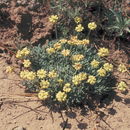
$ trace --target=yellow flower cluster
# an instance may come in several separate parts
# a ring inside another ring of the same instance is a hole
[[[71,89],[70,85],[71,87],[70,83],[66,83],[63,88],[63,91],[66,92],[66,93],[71,91]]]
[[[59,91],[56,95],[56,99],[60,102],[64,102],[66,100],[67,96],[68,95],[64,92]]]
[[[93,68],[97,68],[99,66],[100,62],[94,59],[91,63],[90,63]]]
[[[80,70],[82,68],[82,64],[80,63],[76,63],[72,66],[77,70]]]
[[[104,77],[106,74],[106,70],[102,68],[99,68],[101,69],[97,70],[99,76]]]
[[[37,71],[37,77],[41,79],[46,77],[47,76],[47,72],[43,69],[41,69]]]
[[[120,64],[118,67],[118,71],[123,72],[123,73],[128,71],[127,70],[127,69],[125,65],[124,64]]]
[[[41,88],[48,88],[50,86],[50,82],[47,80],[41,80],[40,85]]]
[[[88,77],[87,83],[90,83],[92,85],[96,83],[96,77],[91,75],[89,76]]]
[[[118,85],[118,89],[123,92],[126,91],[127,87],[128,88],[127,84],[123,81],[121,81]]]
[[[55,53],[55,49],[51,47],[49,48],[46,49],[46,50],[48,54],[50,54]]]
[[[61,54],[64,56],[68,56],[70,54],[70,50],[66,49],[62,50]]]
[[[24,79],[30,80],[34,80],[36,76],[35,72],[26,70],[20,72],[20,77]]]
[[[84,27],[80,24],[76,26],[75,30],[78,32],[82,32],[84,29]]]
[[[49,97],[49,93],[43,90],[39,90],[41,91],[38,93],[38,98],[42,100],[44,100],[48,98]]]
[[[77,85],[81,83],[81,81],[85,80],[87,78],[87,74],[82,72],[83,73],[80,73],[72,77],[72,81],[74,85]]]
[[[5,71],[6,73],[10,73],[13,72],[14,68],[10,66],[7,66]]]
[[[105,63],[103,66],[104,69],[109,72],[112,71],[113,71],[113,65],[108,63]]]
[[[62,44],[67,42],[67,39],[61,39],[58,41]]]
[[[98,51],[98,56],[102,57],[110,55],[109,54],[109,50],[108,49],[103,47],[104,48],[100,48]]]
[[[26,68],[30,67],[31,63],[30,60],[24,60],[23,63],[24,67]]]
[[[18,50],[16,54],[16,58],[22,58],[23,56],[27,56],[30,52],[30,50],[25,47],[26,48],[21,49],[23,50]]]
[[[97,28],[97,26],[95,22],[92,22],[88,24],[88,28],[91,30],[93,30]]]
[[[53,70],[49,72],[48,76],[49,78],[53,78],[57,77],[57,73]]]
[[[77,16],[74,18],[74,20],[77,24],[82,22],[82,18]]]
[[[55,50],[57,50],[61,49],[61,44],[59,43],[55,43],[53,46]]]
[[[56,15],[52,15],[49,17],[49,21],[53,23],[56,23],[58,20],[58,16]]]
[[[71,36],[70,41],[69,39],[67,43],[71,45],[88,45],[90,41],[87,39],[80,40],[76,37],[78,36]]]
[[[73,55],[72,58],[73,61],[79,61],[83,60],[84,56],[85,55],[79,54],[75,54],[77,55]]]

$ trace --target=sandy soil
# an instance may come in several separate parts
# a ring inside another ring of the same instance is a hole
[[[40,101],[38,101],[37,97],[32,96],[24,93],[24,88],[19,85],[19,78],[16,73],[6,74],[5,75],[4,68],[8,65],[5,63],[5,59],[0,58],[0,130],[24,130],[23,127],[27,130],[63,130],[67,129],[74,130],[129,130],[130,128],[130,93],[125,94],[120,94],[116,96],[112,103],[105,108],[102,108],[98,111],[100,111],[100,118],[92,111],[79,110],[75,109],[71,111],[68,112],[62,111],[62,115],[58,110],[55,109],[55,111],[51,112],[48,108],[42,105]],[[22,128],[20,129],[21,126]]]

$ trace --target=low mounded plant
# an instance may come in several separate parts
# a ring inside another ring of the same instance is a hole
[[[47,45],[30,48],[25,48],[17,52],[16,57],[22,60],[23,62],[24,69],[20,72],[20,76],[23,80],[23,84],[25,85],[27,90],[31,92],[36,92],[41,100],[50,100],[54,102],[54,103],[63,104],[70,106],[86,103],[90,96],[102,96],[112,91],[113,87],[110,82],[112,76],[111,73],[113,69],[113,65],[107,62],[103,58],[109,55],[109,50],[106,48],[101,48],[97,50],[90,44],[88,39],[84,39],[80,40],[75,36],[71,36],[71,39],[61,39],[57,41],[52,41]]]

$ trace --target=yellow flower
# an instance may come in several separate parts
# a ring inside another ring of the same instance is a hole
[[[99,68],[101,69],[97,70],[99,76],[104,77],[106,74],[106,70],[102,68]]]
[[[82,41],[81,39],[81,44],[83,45],[87,45],[91,42],[87,39],[83,39]]]
[[[83,73],[79,73],[79,74],[72,77],[72,81],[74,85],[77,85],[81,83],[81,81],[85,80],[87,78],[87,74],[82,72]]]
[[[26,55],[30,54],[30,50],[29,49],[28,50],[26,46],[25,49],[24,47],[21,51],[21,54],[24,56],[28,56]]]
[[[61,39],[58,41],[62,44],[67,42],[67,39]]]
[[[38,93],[38,98],[42,100],[44,100],[48,98],[49,97],[49,93],[43,90],[39,90],[41,91]]]
[[[61,48],[61,44],[60,43],[56,43],[55,42],[54,47],[55,50],[59,50]]]
[[[48,77],[53,78],[57,77],[57,73],[53,70],[49,72]]]
[[[96,79],[95,76],[89,75],[91,76],[88,76],[87,84],[88,83],[90,83],[92,85],[96,83]]]
[[[78,74],[79,78],[81,81],[86,79],[87,78],[87,74],[83,72],[82,72]]]
[[[47,72],[43,69],[41,69],[37,71],[37,74],[38,78],[45,78],[47,74]]]
[[[74,85],[77,85],[81,83],[81,80],[79,79],[79,75],[76,75],[72,77],[72,81]]]
[[[30,67],[31,63],[30,60],[24,60],[23,63],[24,67],[26,68]]]
[[[36,76],[35,72],[31,71],[27,73],[26,78],[29,80],[34,80]]]
[[[91,63],[90,63],[93,68],[97,68],[98,67],[100,62],[94,59]]]
[[[80,70],[82,68],[82,64],[80,63],[76,63],[72,66],[77,70]]]
[[[108,56],[109,54],[109,50],[108,49],[103,47],[104,48],[100,48],[98,51],[98,55],[101,57]]]
[[[91,30],[93,30],[97,28],[97,26],[95,22],[92,22],[88,24],[88,28]]]
[[[60,102],[64,102],[66,100],[67,96],[68,95],[64,92],[59,91],[56,95],[56,99]]]
[[[120,64],[118,67],[118,71],[123,72],[123,73],[128,71],[127,70],[127,69],[125,65],[124,64]]]
[[[18,50],[16,54],[16,58],[21,58],[22,56],[22,54],[20,50]]]
[[[71,90],[70,83],[66,83],[63,88],[63,91],[66,92],[70,92]]]
[[[22,71],[20,73],[20,77],[24,79],[30,80],[34,80],[36,76],[35,72],[30,71],[30,72],[27,70]]]
[[[12,73],[14,69],[13,67],[9,66],[7,66],[5,72],[8,73]]]
[[[28,78],[27,77],[27,74],[30,72],[27,70],[22,71],[20,73],[20,77],[24,79]]]
[[[48,88],[50,85],[49,81],[47,80],[41,80],[40,84],[41,88]]]
[[[77,26],[75,29],[77,32],[80,32],[84,30],[84,27],[80,24],[78,25]]]
[[[76,61],[80,61],[85,57],[81,54],[77,54],[72,56],[72,60]]]
[[[53,48],[47,48],[46,50],[48,54],[50,54],[55,53],[55,49]]]
[[[67,49],[65,50],[66,49],[62,50],[61,54],[64,56],[68,56],[70,54],[70,50]]]
[[[77,16],[74,18],[74,20],[77,24],[82,22],[82,18]]]
[[[108,63],[105,63],[103,66],[104,69],[109,72],[109,71],[113,71],[113,65]]]
[[[56,23],[58,20],[58,16],[56,15],[52,15],[49,17],[49,21],[53,23]]]
[[[121,81],[118,85],[118,89],[123,92],[126,91],[126,90],[128,87],[124,81]]]
[[[20,51],[19,49],[16,54],[16,58],[22,58],[24,56],[28,56],[26,55],[30,54],[30,50],[25,47],[26,48],[24,48]]]

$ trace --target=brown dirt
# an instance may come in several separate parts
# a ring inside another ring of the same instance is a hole
[[[19,78],[17,74],[19,70],[17,68],[16,73],[14,72],[10,74],[5,74],[4,69],[7,65],[4,58],[0,58],[0,130],[12,130],[18,127],[19,126],[21,126],[27,130],[53,130],[63,130],[64,125],[65,126],[67,127],[64,129],[77,130],[118,130],[129,130],[130,128],[130,93],[127,93],[126,95],[119,93],[118,94],[114,99],[112,103],[105,107],[98,110],[99,116],[92,111],[85,109],[87,110],[79,109],[75,109],[71,111],[68,112],[62,111],[62,116],[58,109],[55,109],[51,112],[47,107],[42,105],[40,101],[38,101],[37,97],[29,95],[24,93],[24,89],[21,85],[20,87],[20,82]]]
[[[37,44],[37,42],[45,42],[44,39],[44,38],[50,34],[50,30],[51,30],[53,26],[52,24],[48,22],[48,18],[47,14],[48,10],[47,6],[45,7],[43,3],[41,6],[39,2],[38,6],[36,2],[35,1],[35,5],[30,1],[22,0],[20,3],[20,4],[14,0],[8,1],[9,0],[5,0],[6,2],[3,1],[3,2],[0,1],[0,43],[0,49],[10,48],[12,47],[13,49],[18,48],[21,46],[24,46],[30,44]],[[36,5],[37,7],[37,8],[35,7]],[[21,2],[23,1],[24,3]]]

